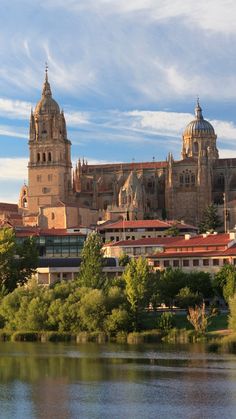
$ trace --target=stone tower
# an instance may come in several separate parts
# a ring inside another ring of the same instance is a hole
[[[30,154],[28,168],[28,197],[27,208],[30,213],[37,213],[40,207],[49,206],[54,206],[61,201],[65,203],[68,201],[72,191],[71,165],[71,143],[67,138],[67,133],[64,115],[57,103],[52,97],[51,89],[48,79],[48,73],[46,67],[45,76],[42,92],[42,97],[36,106],[35,111],[31,111],[29,142],[29,148]]]
[[[178,161],[174,161],[170,155],[167,162],[166,185],[165,193],[166,201],[166,207],[169,218],[182,219],[193,224],[197,225],[201,219],[204,210],[212,201],[213,166],[218,159],[218,151],[216,145],[216,135],[213,126],[203,118],[202,111],[198,99],[195,109],[195,119],[190,122],[185,129],[183,134],[182,155],[182,160]]]

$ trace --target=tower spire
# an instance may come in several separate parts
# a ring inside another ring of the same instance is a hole
[[[48,65],[46,61],[45,66],[45,79],[42,92],[42,96],[45,97],[51,97],[52,95],[50,85],[48,79]]]
[[[200,105],[199,97],[197,95],[197,100],[195,110],[195,115],[197,120],[201,120],[203,119],[202,110],[201,106]]]

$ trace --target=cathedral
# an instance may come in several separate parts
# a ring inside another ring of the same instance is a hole
[[[199,100],[196,105],[194,119],[188,124],[183,133],[181,160],[174,160],[170,152],[166,161],[91,165],[86,161],[79,159],[72,169],[71,154],[71,143],[67,136],[66,122],[63,112],[53,98],[46,68],[45,80],[42,91],[42,96],[30,117],[28,179],[28,185],[24,185],[20,192],[19,205],[24,225],[39,226],[43,228],[73,228],[80,225],[88,226],[107,220],[116,220],[120,218],[128,220],[154,218],[180,220],[196,225],[200,222],[205,208],[212,202],[216,204],[220,215],[228,223],[227,228],[233,228],[236,222],[235,206],[236,202],[236,158],[228,159],[219,158],[216,141],[217,137],[213,127],[203,116]]]

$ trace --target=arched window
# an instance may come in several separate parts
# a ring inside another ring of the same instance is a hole
[[[46,153],[43,153],[43,162],[46,162]]]
[[[40,153],[37,153],[37,162],[40,162]]]
[[[51,214],[51,219],[54,220],[55,218],[55,213],[53,211]]]
[[[184,179],[183,174],[180,174],[179,179],[180,184],[182,185],[184,183]]]
[[[195,175],[193,174],[191,174],[191,184],[194,185],[195,183]]]
[[[23,202],[23,208],[27,208],[28,204],[27,203],[27,198],[25,197],[22,202]]]
[[[189,184],[190,182],[190,177],[189,173],[186,173],[185,176],[185,184]]]
[[[50,163],[52,159],[51,155],[51,152],[49,152],[48,155],[48,160]]]

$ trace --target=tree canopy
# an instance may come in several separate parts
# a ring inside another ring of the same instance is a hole
[[[213,232],[217,230],[217,228],[221,227],[222,226],[222,222],[220,218],[217,213],[217,207],[212,203],[206,207],[203,213],[203,216],[201,221],[199,225],[199,232],[202,233],[209,232]]]
[[[9,228],[0,229],[0,286],[5,288],[9,291],[11,291],[19,285],[23,284],[31,277],[35,270],[37,266],[38,256],[38,252],[36,244],[33,238],[28,238],[26,239],[20,244],[17,243],[15,234],[13,229]]]
[[[80,286],[99,289],[103,288],[104,284],[105,284],[106,280],[105,276],[102,271],[103,265],[103,253],[102,248],[103,244],[100,235],[96,232],[91,232],[88,236],[84,244],[82,252],[82,260],[79,274],[78,278]]]

